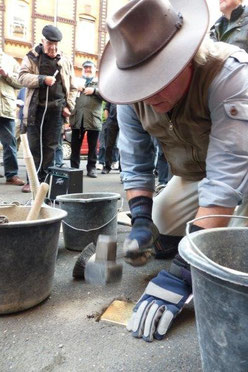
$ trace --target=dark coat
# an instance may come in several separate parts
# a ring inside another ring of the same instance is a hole
[[[85,87],[92,87],[96,90],[93,95],[84,95],[82,91],[80,95],[76,100],[76,105],[71,117],[70,118],[70,124],[73,129],[80,129],[82,125],[85,130],[95,130],[100,131],[102,126],[102,120],[101,122],[102,112],[102,98],[99,93],[97,85],[97,81],[93,79],[92,82],[88,83]]]
[[[19,80],[22,85],[27,88],[26,93],[24,110],[23,115],[23,121],[24,125],[35,123],[36,117],[36,112],[38,104],[39,98],[39,88],[44,85],[45,76],[39,74],[39,65],[40,57],[42,49],[42,45],[40,44],[30,51],[23,59],[20,70],[19,76]],[[65,92],[66,98],[66,104],[71,112],[74,109],[77,90],[75,83],[75,79],[73,66],[69,59],[67,59],[61,52],[60,58],[57,64],[59,68],[63,87]]]
[[[240,6],[232,12],[230,20],[228,20],[223,16],[217,20],[215,24],[211,27],[210,32],[210,37],[216,41],[220,41],[235,45],[243,49],[248,53],[248,7],[244,6]]]

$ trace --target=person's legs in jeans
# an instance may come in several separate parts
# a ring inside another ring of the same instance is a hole
[[[105,135],[106,129],[106,124],[104,121],[102,124],[102,129],[99,136],[99,149],[98,158],[98,162],[103,165],[105,161],[105,139],[106,133]]]
[[[70,161],[71,163],[71,167],[75,168],[79,168],[80,166],[80,150],[81,146],[84,136],[85,132],[83,127],[79,128],[81,129],[72,129],[71,148],[72,152],[71,153],[71,157]]]
[[[61,134],[59,139],[59,143],[55,151],[55,160],[54,162],[55,166],[61,167],[63,164],[63,149],[62,145],[63,141],[63,134]]]
[[[15,134],[17,145],[17,151],[19,151],[19,149],[21,142],[21,136],[20,138],[21,130],[21,124],[20,126],[21,121],[20,119],[16,119],[15,122]]]
[[[119,158],[119,150],[116,144],[117,140],[116,141],[112,151],[112,162],[114,163],[118,162]]]
[[[115,122],[110,122],[109,124],[108,122],[107,133],[107,141],[106,145],[105,162],[105,167],[107,170],[111,170],[112,159],[112,155],[113,149],[116,143],[117,137],[119,132],[119,128],[117,123]]]
[[[97,144],[99,133],[99,131],[95,130],[89,130],[87,131],[88,147],[89,149],[88,154],[87,169],[88,173],[91,169],[95,169],[96,168],[97,154]]]
[[[17,150],[17,147],[15,135],[15,122],[13,119],[9,119],[1,117],[0,118],[0,140],[2,144],[3,148],[3,156],[4,170],[5,176],[7,180],[10,179],[18,174]]]

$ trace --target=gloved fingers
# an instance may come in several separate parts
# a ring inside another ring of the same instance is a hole
[[[153,245],[153,242],[152,237],[146,244],[142,244],[136,239],[125,238],[123,245],[123,251],[125,256],[128,257],[136,257],[136,256],[146,252],[146,251],[151,250]]]
[[[132,336],[135,337],[140,338],[142,337],[145,323],[147,314],[148,313],[150,308],[154,302],[155,301],[150,302],[146,301],[142,301],[136,313],[136,316],[134,320]]]
[[[151,252],[149,251],[145,252],[137,252],[137,254],[127,257],[127,256],[124,258],[126,263],[127,263],[135,267],[140,266],[142,266],[146,264],[147,262],[151,257]]]
[[[156,330],[157,325],[166,307],[161,301],[155,301],[149,309],[149,311],[147,314],[145,324],[144,326],[143,339],[148,342],[152,342],[153,341],[153,337]]]
[[[124,240],[123,247],[123,251],[125,256],[130,255],[133,253],[134,254],[139,251],[139,244],[137,240],[138,239],[131,239],[127,238]]]
[[[132,331],[132,336],[137,338],[141,338],[143,334],[144,326],[147,314],[154,301],[148,302],[150,301],[142,301],[139,306],[136,312],[134,312],[132,318],[131,316],[130,324],[128,325],[130,330]]]
[[[144,252],[148,250],[153,248],[154,242],[159,238],[159,232],[156,226],[149,220],[144,220],[147,222],[137,220],[134,224],[130,233],[124,242],[123,246],[124,256],[131,257],[136,254],[140,252]]]
[[[135,317],[136,317],[136,312],[133,312],[131,317],[128,321],[126,328],[129,332],[132,331]]]
[[[145,299],[142,301],[139,300],[136,304],[133,309],[132,315],[128,321],[126,327],[129,332],[134,330],[134,324],[136,324],[137,313],[140,306],[142,305],[142,309],[144,308],[145,304],[147,304],[150,302]],[[141,309],[140,311],[142,311]],[[138,315],[139,317],[139,314]]]
[[[166,307],[164,312],[163,313],[157,326],[157,328],[154,334],[154,338],[158,340],[162,340],[170,327],[175,316],[174,315],[170,310]]]

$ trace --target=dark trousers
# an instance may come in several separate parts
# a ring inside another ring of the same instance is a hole
[[[80,150],[83,139],[86,132],[82,126],[80,129],[72,129],[72,133],[71,146],[72,150],[71,157],[71,167],[78,168],[79,168],[80,164]],[[88,152],[87,169],[88,171],[95,168],[96,167],[97,155],[97,144],[99,133],[99,131],[93,130],[87,130]]]
[[[27,126],[27,133],[30,149],[33,156],[35,165],[37,170],[39,169],[38,176],[40,182],[44,181],[48,173],[48,168],[54,165],[55,152],[58,145],[61,133],[61,129],[63,124],[62,106],[50,108],[48,108],[44,118],[42,129],[42,140],[41,137],[41,124],[44,111],[44,107],[38,106],[35,123]],[[41,161],[41,156],[42,158],[42,164]]]
[[[119,131],[118,123],[113,121],[112,121],[107,124],[107,135],[106,142],[105,161],[105,167],[110,170],[111,169],[112,159],[112,155],[114,146],[115,146]]]

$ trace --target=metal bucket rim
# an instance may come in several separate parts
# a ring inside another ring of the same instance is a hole
[[[207,273],[210,275],[229,282],[240,285],[248,286],[248,282],[247,273],[240,271],[235,270],[236,274],[222,270],[210,264],[195,251],[189,240],[186,235],[179,243],[179,252],[182,257],[191,265],[199,270]],[[238,230],[243,231],[247,231],[247,227],[221,227],[217,228],[211,228],[204,230],[197,231],[190,234],[192,241],[196,236],[205,235],[217,231],[236,231]],[[240,276],[236,275],[239,274]],[[225,266],[222,267],[225,268]]]
[[[122,196],[118,193],[102,192],[96,192],[94,193],[84,193],[66,194],[57,196],[56,198],[59,202],[84,203],[98,202],[106,200],[108,201],[113,200],[120,200]],[[93,197],[87,199],[79,198],[79,196],[85,196],[88,195]]]
[[[27,226],[34,225],[43,225],[48,223],[60,221],[67,216],[68,213],[65,211],[61,209],[57,208],[50,208],[52,207],[46,206],[48,207],[41,207],[41,211],[43,209],[51,210],[52,209],[56,209],[60,215],[61,216],[56,216],[38,219],[36,220],[25,221],[27,220],[19,221],[15,221],[4,224],[0,224],[0,229],[15,227],[23,226],[23,225]],[[23,209],[27,208],[31,208],[31,206],[18,206],[18,208],[23,208]],[[1,207],[0,210],[1,212]]]

